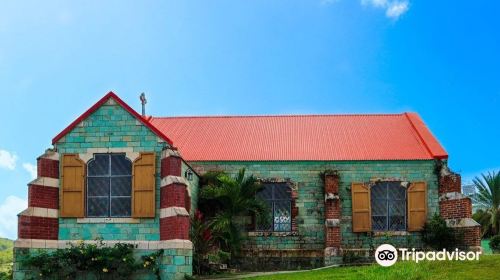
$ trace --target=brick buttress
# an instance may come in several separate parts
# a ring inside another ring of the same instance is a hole
[[[59,227],[58,219],[59,213],[59,154],[49,149],[37,159],[37,178],[28,184],[28,208],[18,215],[18,238],[26,240],[57,240]]]
[[[182,176],[182,158],[177,150],[171,148],[163,151],[161,161],[161,177],[160,202],[160,240],[189,240],[189,234],[190,222],[189,211],[191,202],[188,189],[188,184]]]
[[[447,221],[448,226],[452,227],[457,235],[460,236],[462,242],[461,246],[474,250],[481,250],[481,234],[480,226],[476,221],[472,219],[472,206],[471,199],[461,193],[461,175],[451,172],[445,165],[441,171],[439,182],[439,202],[440,214]]]

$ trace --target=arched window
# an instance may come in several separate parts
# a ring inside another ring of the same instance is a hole
[[[372,227],[372,231],[402,231],[406,230],[406,188],[402,186],[400,182],[388,181],[390,182],[378,182],[370,188],[371,197]]]
[[[132,168],[132,162],[126,158],[124,154],[95,154],[93,159],[88,162],[87,170],[86,210],[88,217],[131,217]]]
[[[269,231],[286,232],[291,231],[292,220],[291,211],[291,205],[292,199],[290,186],[286,183],[264,183],[262,190],[258,192],[256,196],[264,200],[268,205],[272,213],[269,221],[263,221],[257,225],[257,230]]]

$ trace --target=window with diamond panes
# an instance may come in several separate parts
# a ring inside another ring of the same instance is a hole
[[[96,154],[92,160],[88,163],[87,178],[87,217],[131,217],[131,201],[132,179],[132,162],[126,158],[124,154]]]
[[[283,232],[291,231],[291,191],[289,186],[285,183],[272,183],[270,184],[264,184],[263,189],[257,193],[257,197],[263,199],[267,204],[272,212],[268,221],[260,221],[257,225],[257,230]]]
[[[370,188],[371,197],[372,227],[373,231],[401,231],[406,230],[406,188],[402,186],[400,182],[379,182]]]

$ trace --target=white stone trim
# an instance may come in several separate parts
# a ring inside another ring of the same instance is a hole
[[[162,159],[165,158],[172,156],[178,157],[182,157],[181,156],[178,150],[166,149],[162,151],[161,156]]]
[[[54,160],[59,161],[59,154],[56,152],[50,149],[47,149],[43,155],[39,156],[39,158]]]
[[[440,194],[439,201],[453,200],[456,200],[461,199],[468,198],[468,197],[461,193],[457,192],[447,192],[449,193],[445,193],[441,195]]]
[[[102,241],[105,246],[113,246],[118,243],[123,243],[137,245],[137,249],[147,249],[151,250],[164,249],[193,249],[193,245],[191,241],[187,240],[175,239],[176,240],[154,241],[146,241],[124,240],[104,240]],[[14,248],[34,248],[57,249],[69,248],[71,244],[77,244],[83,242],[86,244],[97,244],[101,241],[91,240],[87,240],[83,241],[79,240],[55,240],[33,239],[17,239],[14,243]]]
[[[183,184],[187,187],[189,183],[187,181],[184,177],[170,175],[163,178],[162,178],[160,187],[164,187],[168,185],[175,184],[173,183]]]
[[[163,218],[177,216],[189,216],[189,214],[187,210],[183,207],[170,207],[166,208],[161,208],[160,211],[160,218]]]
[[[28,185],[37,185],[42,186],[59,188],[59,179],[52,178],[46,177],[39,177],[29,183]]]
[[[340,248],[334,247],[326,247],[324,250],[324,256],[326,257],[330,257],[339,256],[341,252],[340,253]]]
[[[29,207],[23,211],[18,215],[23,216],[33,216],[37,217],[54,218],[58,218],[59,216],[59,210],[55,209],[46,208],[34,207]]]
[[[77,223],[86,224],[93,224],[112,223],[126,223],[133,224],[140,223],[140,219],[134,218],[77,218]]]
[[[411,234],[407,231],[376,231],[372,233],[374,234],[373,235],[377,237],[384,236],[407,236]]]
[[[132,147],[125,147],[123,148],[87,148],[87,149],[86,153],[81,153],[79,154],[79,158],[86,163],[94,157],[94,154],[99,153],[125,153],[127,158],[133,162],[136,159],[140,156],[140,152],[134,152]]]
[[[159,241],[158,248],[161,249],[192,249],[193,247],[193,245],[191,241],[190,240],[176,239],[172,239],[174,240],[169,240]]]
[[[458,219],[446,219],[446,222],[448,226],[453,228],[470,227],[480,226],[481,225],[474,220],[475,219],[469,218],[460,218]]]
[[[340,219],[326,219],[325,221],[325,225],[328,227],[336,227],[340,226]]]

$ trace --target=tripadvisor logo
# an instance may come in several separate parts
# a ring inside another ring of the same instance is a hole
[[[376,262],[380,265],[385,267],[392,266],[397,261],[398,257],[397,251],[395,247],[389,244],[382,244],[377,248],[375,252],[375,256]]]
[[[457,248],[453,251],[448,251],[444,249],[441,251],[418,251],[414,249],[401,248],[397,249],[393,246],[389,244],[382,244],[376,249],[375,254],[375,259],[378,264],[385,267],[392,266],[398,259],[399,254],[400,259],[404,261],[413,261],[416,263],[426,260],[427,261],[442,261],[446,260],[469,261],[479,260],[479,256],[482,254],[479,250],[478,252],[472,251],[459,251]]]

